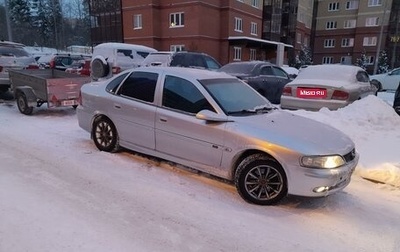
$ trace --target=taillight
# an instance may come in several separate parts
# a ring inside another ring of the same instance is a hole
[[[332,95],[332,98],[330,99],[341,100],[347,100],[349,97],[349,93],[339,90],[335,90]]]
[[[284,87],[282,94],[283,95],[288,96],[292,96],[292,88],[290,87]]]
[[[25,69],[39,69],[39,66],[36,64],[32,64],[30,65]]]
[[[55,61],[53,58],[49,63],[49,68],[53,69],[54,67],[55,69]]]
[[[121,68],[119,67],[112,67],[112,74],[117,74],[121,72]]]
[[[81,91],[79,91],[78,100],[78,104],[82,106],[82,96]]]

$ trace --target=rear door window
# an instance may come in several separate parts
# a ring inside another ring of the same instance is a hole
[[[126,97],[137,99],[141,101],[148,102],[153,102],[154,100],[155,89],[157,84],[158,74],[154,73],[142,72],[133,72],[124,82],[118,92],[119,95]]]

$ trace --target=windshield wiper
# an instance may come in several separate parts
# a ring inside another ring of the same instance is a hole
[[[226,114],[230,115],[251,114],[259,114],[266,113],[277,108],[273,107],[265,106],[263,107],[259,107],[252,109],[246,109],[239,111],[231,111]]]

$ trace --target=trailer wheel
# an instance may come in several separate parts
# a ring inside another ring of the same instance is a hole
[[[31,115],[33,111],[33,107],[29,107],[27,101],[25,94],[22,92],[17,92],[16,95],[16,99],[18,108],[21,113],[27,115]]]

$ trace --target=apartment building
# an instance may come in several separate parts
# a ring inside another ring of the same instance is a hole
[[[334,64],[338,63],[349,64],[354,64],[364,53],[369,63],[368,70],[372,73],[378,52],[385,47],[385,39],[387,36],[390,13],[390,9],[392,5],[392,0],[318,0],[316,3],[317,13],[315,31],[313,54],[313,60],[314,64]]]
[[[115,37],[111,39],[96,39],[92,42],[96,43],[110,41],[117,41],[134,44],[140,44],[152,47],[162,51],[178,51],[182,50],[206,52],[223,64],[234,61],[243,60],[268,60],[282,64],[285,57],[285,50],[293,46],[276,41],[262,39],[263,19],[263,0],[205,0],[201,1],[169,0],[108,0],[99,2],[93,0],[89,3],[96,8],[91,7],[92,29],[96,34],[102,34],[115,33],[118,28],[118,18],[114,19],[118,14],[117,8],[120,4],[122,39]],[[105,4],[112,7],[104,8]]]

